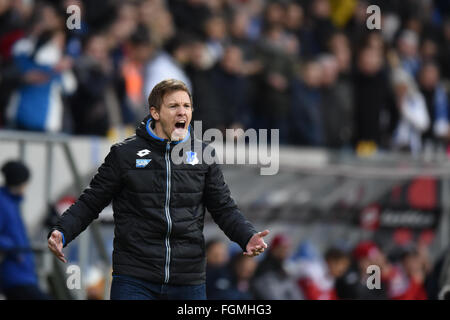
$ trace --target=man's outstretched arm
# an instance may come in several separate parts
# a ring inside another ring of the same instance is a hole
[[[90,224],[111,201],[116,194],[121,190],[122,186],[120,173],[121,171],[115,153],[115,147],[114,145],[88,186],[83,192],[77,201],[67,210],[63,214],[59,219],[57,224],[48,235],[48,244],[49,248],[61,261],[66,262],[61,249],[78,236]]]
[[[227,236],[231,240],[239,244],[244,252],[244,255],[254,256],[264,251],[267,246],[262,238],[269,234],[269,229],[262,232],[257,232],[253,225],[243,216],[232,197],[229,189],[225,181],[219,165],[215,163],[210,166],[206,179],[205,189],[204,194],[205,204],[212,217],[215,222]]]

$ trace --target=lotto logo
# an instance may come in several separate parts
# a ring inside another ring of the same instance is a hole
[[[139,156],[142,157],[147,155],[151,152],[147,149],[144,149],[137,152],[138,157]]]

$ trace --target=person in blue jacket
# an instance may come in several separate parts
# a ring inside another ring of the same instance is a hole
[[[30,247],[30,243],[27,234],[21,215],[20,204],[23,198],[24,192],[30,177],[30,172],[26,165],[18,161],[9,161],[3,165],[1,170],[4,176],[5,185],[0,188],[0,291],[5,295],[8,300],[20,300],[20,299],[33,300],[50,299],[38,286],[38,278],[35,269],[34,257]]]

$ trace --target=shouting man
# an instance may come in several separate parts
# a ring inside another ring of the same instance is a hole
[[[66,262],[62,249],[83,231],[112,200],[113,204],[115,231],[113,261],[113,280],[111,288],[111,299],[206,299],[205,286],[205,248],[203,232],[205,208],[209,211],[214,220],[229,238],[239,244],[245,255],[252,256],[260,254],[267,246],[263,239],[270,231],[258,232],[242,215],[231,196],[218,164],[199,163],[194,151],[185,152],[186,159],[180,164],[173,163],[171,152],[177,144],[185,144],[182,150],[194,150],[194,138],[191,134],[190,124],[193,110],[191,94],[185,84],[179,80],[169,79],[158,83],[153,89],[148,99],[150,115],[137,128],[135,135],[113,146],[88,187],[81,195],[77,202],[64,213],[55,227],[49,234],[48,247],[61,261]],[[206,144],[202,144],[202,149],[207,148]]]

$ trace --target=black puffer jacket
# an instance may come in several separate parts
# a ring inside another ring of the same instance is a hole
[[[229,238],[239,244],[243,250],[251,237],[257,230],[245,219],[230,196],[230,192],[218,164],[192,163],[173,164],[171,153],[176,144],[167,140],[163,140],[154,135],[149,118],[146,118],[137,129],[136,134],[122,142],[114,145],[88,187],[82,194],[76,203],[63,214],[55,228],[64,233],[65,246],[87,227],[112,200],[113,204],[115,231],[113,261],[113,274],[130,275],[157,283],[166,283],[180,285],[191,285],[205,283],[205,251],[203,231],[205,208],[209,211],[214,220]],[[189,135],[179,144],[188,150],[194,150],[194,139]],[[201,142],[202,150],[209,147]],[[188,156],[184,151],[184,158]],[[194,156],[189,160],[196,160]]]

